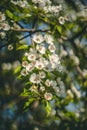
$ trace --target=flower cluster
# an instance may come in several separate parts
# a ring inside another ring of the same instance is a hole
[[[43,0],[45,1],[41,0],[32,0],[32,4],[33,2],[37,7],[42,8],[43,8],[43,9],[45,13],[55,15],[55,16],[59,14],[59,13],[62,9],[62,6],[60,5],[56,6],[51,4],[53,3],[49,0]]]
[[[0,30],[3,30],[3,32],[0,32],[0,36],[2,39],[5,38],[6,35],[4,31],[8,31],[10,28],[10,26],[6,20],[6,17],[4,13],[0,12]]]
[[[47,100],[51,100],[53,97],[53,95],[61,96],[65,92],[65,88],[63,83],[60,79],[56,78],[59,76],[57,74],[60,73],[61,72],[63,67],[62,67],[59,56],[56,53],[56,48],[54,44],[54,40],[52,36],[48,34],[45,34],[43,35],[39,33],[37,33],[32,36],[32,43],[34,43],[30,46],[29,51],[24,54],[24,57],[22,63],[21,76],[26,77],[27,75],[28,79],[28,83],[29,81],[32,85],[29,90],[34,92],[38,93]],[[56,74],[55,74],[56,71],[58,73]]]
[[[14,3],[12,4],[17,5],[21,7],[22,8],[28,8],[29,6],[28,2],[26,0],[20,1],[22,0],[18,0],[14,1],[16,0],[11,0],[11,3]]]

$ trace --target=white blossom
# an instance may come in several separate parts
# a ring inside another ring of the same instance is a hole
[[[50,52],[55,52],[56,48],[55,45],[49,45],[48,49],[49,49]]]
[[[36,48],[41,54],[45,54],[46,48],[42,45],[37,45]]]
[[[44,70],[50,72],[54,71],[53,70],[52,65],[53,64],[49,63],[45,66]]]
[[[20,0],[16,3],[21,7],[24,8],[29,7],[28,2],[25,0],[22,1]]]
[[[39,92],[44,92],[45,91],[45,87],[43,86],[41,86],[39,90],[41,91]]]
[[[49,58],[50,62],[54,62],[55,63],[60,64],[59,56],[56,54],[51,54],[53,55],[49,55]]]
[[[44,71],[40,71],[39,74],[40,78],[42,79],[46,77],[46,75]]]
[[[36,61],[35,67],[40,70],[42,70],[44,68],[44,64],[42,62],[38,61]]]
[[[44,98],[47,100],[52,100],[53,96],[51,93],[46,92],[44,95]]]
[[[9,52],[10,51],[13,50],[13,45],[9,44],[8,47]]]
[[[30,82],[34,83],[38,83],[37,84],[41,82],[40,77],[38,74],[34,73],[32,75],[31,73],[30,79],[29,77]]]
[[[24,76],[28,75],[28,73],[26,69],[22,69],[21,71],[21,75]]]
[[[28,61],[23,61],[22,64],[23,68],[24,67],[28,66]]]
[[[0,32],[0,36],[3,40],[5,38],[6,34],[5,32]]]
[[[56,87],[57,86],[57,82],[55,81],[51,81],[51,85],[52,87]]]
[[[53,41],[54,41],[53,37],[49,34],[45,34],[44,36],[44,40],[49,44],[53,45]]]
[[[6,18],[4,13],[0,12],[0,22],[4,21]]]
[[[28,60],[31,61],[35,61],[37,56],[36,57],[36,53],[29,53],[28,56]]]
[[[61,16],[59,18],[59,22],[60,24],[64,24],[65,22],[65,18]]]
[[[8,31],[10,28],[10,24],[9,26],[8,22],[2,22],[4,23],[0,23],[0,28],[3,30]]]
[[[37,34],[34,34],[32,40],[36,43],[42,43],[44,40],[43,36],[39,33],[35,33]]]
[[[29,72],[31,72],[34,68],[33,64],[31,64],[33,63],[29,64],[26,66],[26,70]]]
[[[48,79],[45,81],[45,85],[49,87],[51,86],[51,83],[52,81]]]

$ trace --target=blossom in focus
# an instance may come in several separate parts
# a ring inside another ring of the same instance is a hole
[[[29,81],[33,83],[37,83],[37,84],[41,82],[40,76],[38,74],[35,73],[31,74],[31,75],[29,79]]]
[[[22,64],[23,68],[24,67],[28,66],[28,61],[23,61]]]
[[[43,36],[39,33],[35,33],[37,34],[34,34],[32,40],[36,43],[42,43],[44,40]]]
[[[28,60],[31,61],[35,61],[36,59],[36,54],[34,53],[29,53],[28,56]]]
[[[28,75],[28,73],[26,69],[22,69],[21,71],[21,75],[24,76]]]
[[[29,64],[26,66],[26,70],[29,72],[31,72],[34,68],[33,64],[31,64],[33,63]]]

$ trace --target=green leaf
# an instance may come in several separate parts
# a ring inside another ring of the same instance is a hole
[[[62,33],[62,27],[60,26],[56,26],[58,32],[61,33]]]
[[[24,109],[28,110],[26,109],[35,99],[36,98],[31,98],[25,103],[24,108]]]
[[[12,19],[14,17],[13,13],[8,10],[6,10],[6,13],[8,17]]]
[[[21,66],[20,66],[16,67],[16,69],[14,70],[14,74],[18,74],[16,73],[20,72]]]
[[[17,46],[16,50],[24,50],[28,49],[28,45],[22,45],[18,47]]]
[[[46,104],[45,108],[47,113],[47,118],[50,114],[51,112],[51,106],[49,102],[47,101],[46,100]]]

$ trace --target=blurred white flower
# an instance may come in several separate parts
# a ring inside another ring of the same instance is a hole
[[[13,45],[9,44],[8,47],[9,52],[10,51],[13,50]]]
[[[52,100],[53,96],[51,93],[46,92],[44,95],[44,98],[47,100]]]
[[[12,64],[10,63],[3,63],[2,66],[3,71],[4,70],[8,70],[8,71],[12,69]]]
[[[10,28],[10,24],[9,26],[8,22],[2,22],[4,23],[0,23],[0,28],[3,30],[8,31]]]
[[[6,18],[4,13],[0,12],[0,22],[4,21]]]
[[[45,81],[45,85],[49,87],[51,86],[52,81],[48,79]]]
[[[20,0],[17,2],[17,6],[18,5],[23,8],[29,7],[28,2],[25,0],[22,1]]]
[[[51,112],[51,116],[55,116],[56,114],[56,110],[53,109]]]
[[[13,0],[11,0],[11,4],[12,2],[15,6],[16,5],[18,4],[18,0],[17,1]]]
[[[20,63],[20,61],[16,60],[18,61],[14,61],[12,67],[14,69],[18,66],[22,65]]]
[[[35,127],[34,130],[39,130],[39,128],[37,127]]]
[[[58,86],[57,85],[57,82],[52,80],[51,82],[51,86],[54,87]]]
[[[86,76],[87,76],[87,69],[84,69],[83,71],[83,75]]]
[[[64,24],[65,22],[65,18],[61,16],[60,15],[59,19],[58,19],[60,24]]]
[[[46,77],[46,75],[44,71],[40,71],[39,74],[40,78],[42,79]]]
[[[0,32],[0,36],[3,40],[5,38],[6,34],[5,32]]]
[[[41,86],[39,90],[41,91],[39,92],[44,92],[45,91],[45,87],[43,86]]]
[[[54,71],[53,70],[52,65],[53,64],[49,63],[45,66],[44,70],[50,72]]]

